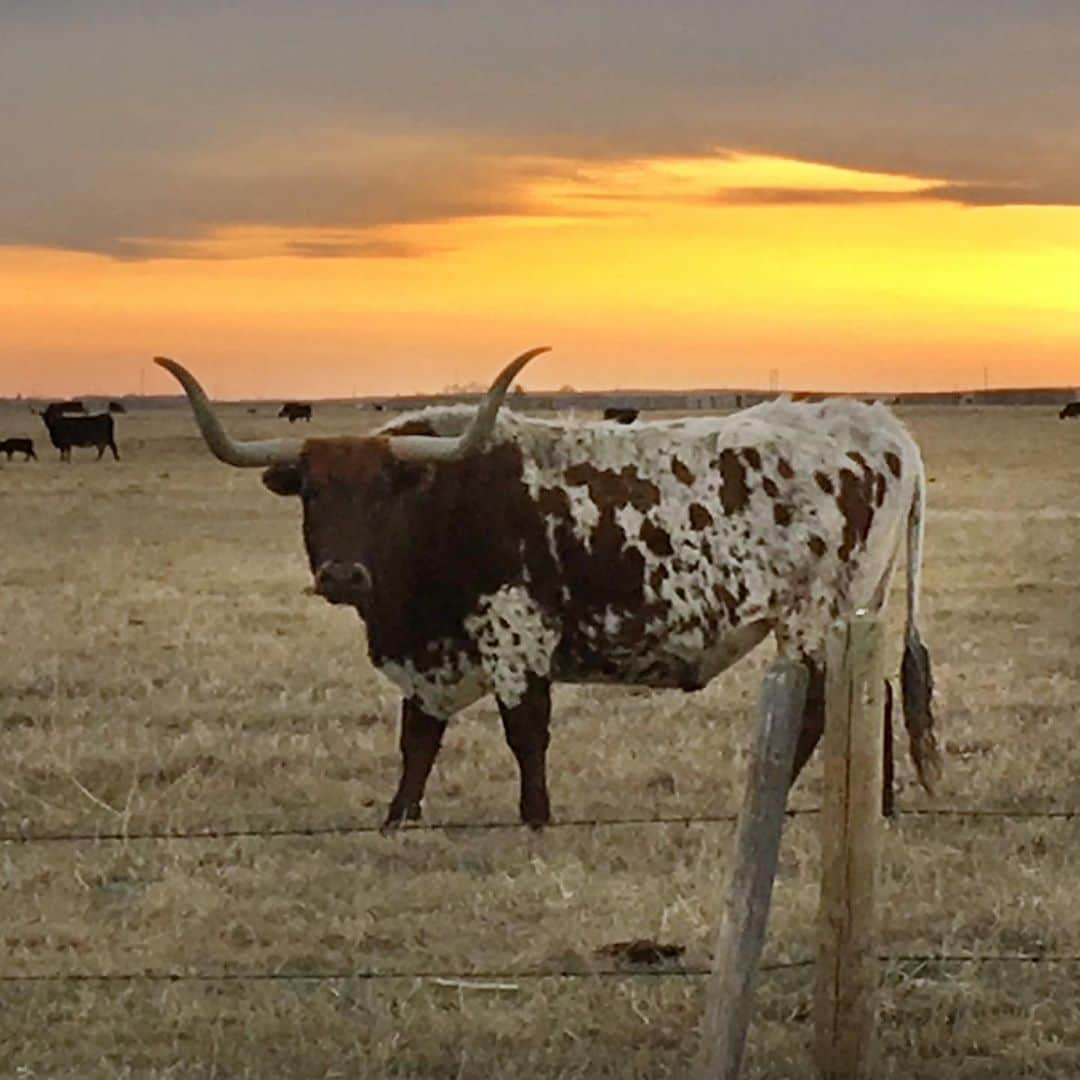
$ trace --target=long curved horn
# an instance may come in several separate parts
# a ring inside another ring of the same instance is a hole
[[[210,451],[223,462],[238,467],[261,467],[277,464],[292,464],[298,462],[303,444],[302,440],[285,438],[239,442],[231,438],[225,431],[201,385],[182,365],[168,358],[155,357],[154,362],[168,371],[180,382],[190,402],[197,424]]]
[[[400,459],[423,463],[446,462],[460,460],[481,449],[491,435],[498,411],[514,379],[531,359],[549,350],[549,345],[531,349],[521,354],[508,364],[494,380],[469,427],[460,437],[449,437],[414,435],[390,436],[389,445],[392,452]]]

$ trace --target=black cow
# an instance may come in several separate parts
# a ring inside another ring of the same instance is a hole
[[[108,403],[108,412],[116,414],[125,414],[127,411],[125,406],[122,402],[113,400]]]
[[[604,409],[603,414],[603,420],[614,421],[624,424],[630,424],[637,420],[640,410],[633,408],[609,407]]]
[[[1080,418],[1080,400],[1066,403],[1059,413],[1059,419],[1076,418]]]
[[[312,416],[312,406],[307,403],[295,402],[292,401],[284,403],[277,415],[280,418],[287,418],[291,424],[301,419],[309,423]]]
[[[40,414],[48,430],[51,442],[59,450],[61,461],[71,461],[71,447],[97,447],[99,461],[107,448],[111,450],[115,460],[120,459],[114,437],[114,423],[112,415],[105,413],[82,416],[65,415],[65,411],[50,405]]]
[[[0,452],[5,453],[8,461],[12,459],[13,454],[21,452],[24,456],[24,460],[37,459],[32,438],[11,437],[0,441]]]

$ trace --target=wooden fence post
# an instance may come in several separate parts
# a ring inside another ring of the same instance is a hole
[[[821,819],[822,875],[814,1013],[817,1067],[822,1080],[868,1080],[873,1074],[874,1039],[880,966],[877,954],[875,903],[880,855],[883,768],[882,719],[884,704],[880,622],[862,610],[848,621],[834,624],[829,637],[827,653],[824,800]]]
[[[809,676],[804,666],[782,658],[772,665],[763,683],[760,720],[749,763],[743,802],[738,821],[735,856],[713,958],[713,970],[708,985],[697,1076],[703,1080],[735,1080],[739,1075],[752,1008],[754,986],[765,933],[793,761]]]

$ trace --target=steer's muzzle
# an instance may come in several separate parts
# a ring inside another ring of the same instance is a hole
[[[314,592],[331,603],[357,605],[363,602],[370,594],[371,586],[371,576],[362,563],[350,562],[329,561],[323,563],[315,573]]]

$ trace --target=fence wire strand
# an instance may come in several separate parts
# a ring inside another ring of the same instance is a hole
[[[551,979],[624,979],[705,978],[713,973],[707,966],[672,966],[638,967],[628,965],[609,969],[561,969],[507,970],[454,972],[433,970],[392,971],[230,972],[186,972],[164,971],[86,973],[47,973],[0,976],[0,984],[57,984],[61,983],[106,984],[145,982],[150,983],[289,983],[427,981],[443,982],[447,985],[492,984],[485,988],[496,988],[495,984],[508,988],[510,983]],[[1068,965],[1080,963],[1080,954],[879,954],[879,961],[892,966],[915,964],[1041,964]],[[758,970],[767,973],[813,968],[815,960],[808,959],[763,963]]]
[[[0,833],[0,843],[29,845],[51,843],[220,840],[247,839],[271,839],[382,834],[388,832],[383,826],[363,823],[342,823],[323,825],[260,828],[248,827],[212,827],[174,830],[168,829],[51,832],[41,833],[8,831]],[[679,825],[684,826],[737,823],[738,815],[734,813],[719,814],[634,817],[612,819],[594,818],[574,818],[548,823],[543,830],[633,827],[655,825]],[[1003,820],[1052,820],[1065,821],[1080,819],[1080,810],[1058,809],[1031,811],[965,808],[916,809],[898,809],[896,818],[937,818]],[[474,831],[518,830],[524,828],[520,821],[494,821],[413,823],[389,831],[391,835],[398,833],[448,833]],[[784,815],[789,818],[819,815],[819,807],[788,809]]]

